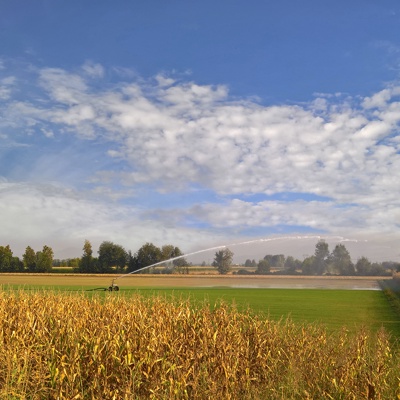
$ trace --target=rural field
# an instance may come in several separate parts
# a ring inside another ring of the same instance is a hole
[[[197,275],[193,274],[187,275],[164,275],[134,274],[121,276],[110,274],[43,274],[13,273],[1,273],[0,278],[0,285],[12,285],[46,287],[72,287],[85,289],[96,287],[108,287],[113,279],[117,277],[117,283],[121,288],[144,287],[223,287],[254,288],[310,288],[333,289],[379,289],[378,279],[391,279],[391,277],[363,277],[325,276],[321,277],[315,276],[286,276],[276,275],[254,276],[222,275]]]
[[[115,276],[45,274],[41,275],[0,274],[0,334],[0,399],[113,399],[207,399],[213,396],[230,399],[391,399],[400,398],[400,356],[399,352],[400,320],[375,278],[299,277],[268,276],[264,277],[215,276],[136,275],[121,277],[115,281],[121,290],[111,292],[107,290]]]
[[[161,295],[169,297],[182,297],[198,304],[208,300],[212,308],[221,302],[234,305],[240,311],[253,313],[276,320],[289,317],[296,322],[305,323],[312,323],[316,322],[324,324],[328,330],[334,331],[344,326],[353,331],[362,327],[376,331],[383,327],[394,336],[400,337],[400,319],[387,302],[376,277],[282,276],[273,275],[265,276],[209,275],[161,275],[135,274],[124,276],[113,275],[55,274],[0,274],[0,285],[6,290],[54,290],[58,292],[85,293],[91,294],[106,291],[114,281],[120,290],[111,294],[130,297],[137,294],[148,296]],[[390,282],[392,278],[380,278]]]

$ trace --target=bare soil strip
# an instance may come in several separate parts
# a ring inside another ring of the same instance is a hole
[[[307,288],[338,289],[379,290],[378,280],[393,279],[389,277],[371,277],[317,276],[288,276],[268,275],[264,276],[210,275],[160,275],[136,274],[120,277],[113,275],[59,274],[6,274],[0,274],[0,285],[20,285],[49,286],[60,287],[64,286],[91,287],[107,287],[111,285],[113,279],[117,278],[115,283],[121,287],[221,287],[244,288],[291,288],[296,289]]]

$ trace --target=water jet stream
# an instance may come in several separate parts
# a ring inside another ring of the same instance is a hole
[[[303,240],[307,239],[328,240],[336,240],[339,242],[359,242],[355,239],[348,239],[341,236],[322,236],[316,235],[314,236],[291,236],[268,238],[264,238],[253,240],[212,247],[189,253],[158,262],[138,269],[129,273],[118,276],[113,279],[113,284],[115,280],[116,280],[139,272],[152,267],[177,260],[182,258],[187,257],[209,251],[223,249],[225,248],[243,245],[257,243],[267,242],[283,240]]]

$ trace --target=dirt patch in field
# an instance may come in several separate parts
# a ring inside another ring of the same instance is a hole
[[[225,276],[217,275],[161,275],[136,274],[120,277],[115,275],[51,274],[0,274],[0,285],[20,285],[51,286],[60,287],[64,286],[89,287],[102,287],[106,288],[111,285],[113,279],[117,278],[115,283],[122,287],[221,287],[244,288],[289,288],[298,289],[305,288],[371,290],[379,290],[378,280],[393,278],[389,277],[338,277],[326,276],[322,277],[298,276],[245,276],[229,275]]]
[[[379,289],[378,278],[360,277],[311,277],[301,276],[297,277],[289,276],[258,276],[254,277],[232,276],[217,276],[213,275],[207,276],[202,275],[184,276],[169,276],[164,278],[144,276],[134,276],[124,277],[117,281],[120,286],[126,285],[133,286],[149,286],[190,287],[221,287],[244,288],[312,288],[335,289],[362,289],[366,290]]]

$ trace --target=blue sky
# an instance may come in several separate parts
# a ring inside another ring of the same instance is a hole
[[[15,254],[21,255],[27,245],[40,249],[45,244],[52,246],[57,258],[80,256],[85,238],[97,246],[104,240],[111,240],[134,252],[147,241],[160,246],[171,242],[187,253],[211,246],[277,237],[260,250],[260,256],[277,251],[299,256],[312,253],[317,237],[324,237],[333,244],[345,239],[354,259],[361,254],[377,260],[399,260],[400,188],[400,34],[400,5],[398,1],[201,1],[12,1],[0,3],[0,244],[10,244]],[[246,245],[235,252],[242,257],[257,258]],[[310,236],[295,248],[290,236]]]

